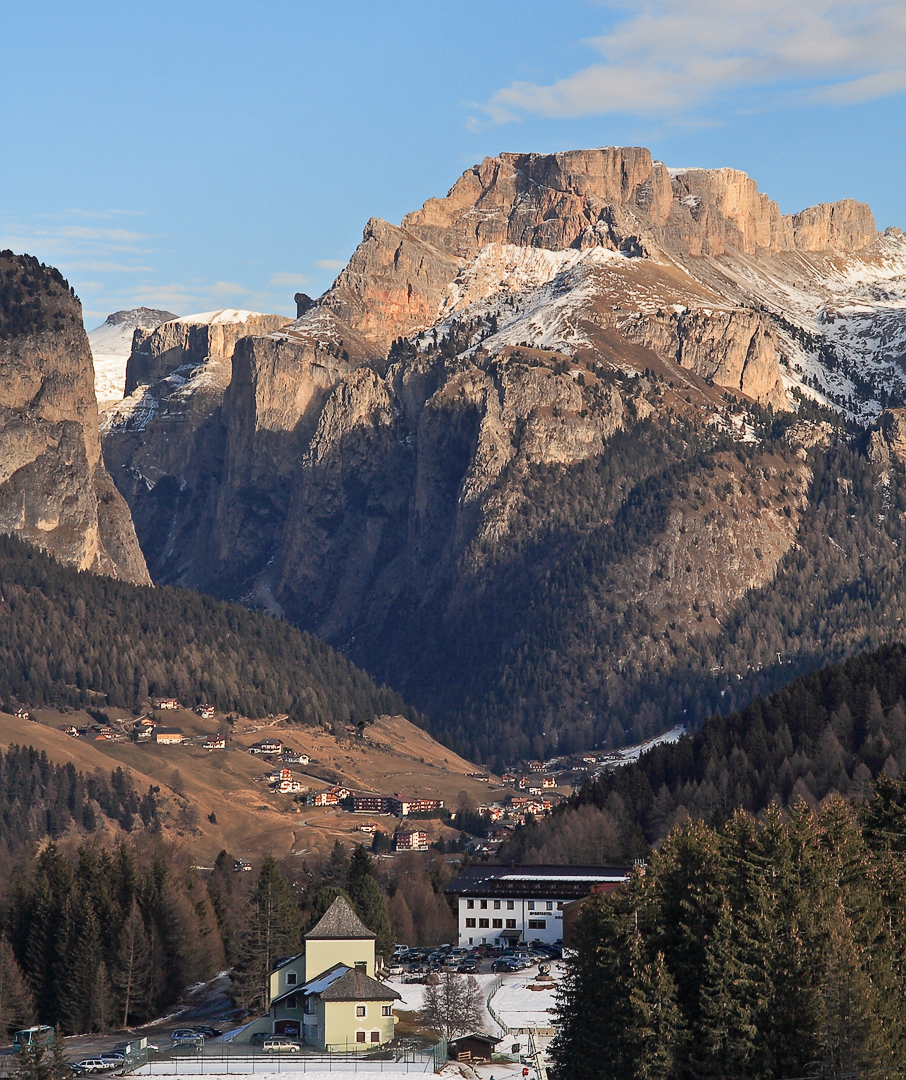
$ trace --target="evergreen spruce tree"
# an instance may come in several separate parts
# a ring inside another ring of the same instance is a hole
[[[123,922],[118,945],[117,961],[113,968],[113,979],[122,1016],[122,1027],[128,1027],[130,1013],[134,1013],[140,1016],[148,1016],[149,1006],[150,970],[151,952],[147,934],[137,899],[133,896],[127,917]]]
[[[0,1037],[6,1041],[15,1031],[31,1025],[34,1021],[35,1012],[34,997],[17,962],[11,946],[5,938],[0,938]]]
[[[633,1014],[629,984],[630,961],[629,926],[635,915],[629,911],[623,895],[592,897],[585,904],[575,926],[576,958],[568,967],[558,989],[556,1004],[557,1033],[548,1050],[553,1064],[550,1074],[554,1080],[624,1080],[633,1072],[635,1058],[632,1042]]]
[[[248,1006],[265,1007],[268,999],[268,977],[276,958],[298,953],[303,945],[301,912],[290,888],[273,857],[264,859],[255,889],[250,898],[240,944],[240,958],[234,969],[234,983],[233,992],[236,1000]]]
[[[677,1004],[675,983],[667,968],[663,954],[657,951],[652,959],[647,956],[641,934],[637,931],[630,938],[629,998],[631,1013],[630,1035],[635,1069],[633,1076],[639,1080],[669,1080],[673,1077],[680,1034],[681,1017]]]

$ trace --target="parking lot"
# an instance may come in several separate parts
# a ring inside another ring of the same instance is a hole
[[[476,946],[469,948],[445,945],[434,948],[411,948],[396,953],[389,966],[389,975],[404,978],[411,977],[418,979],[428,974],[449,971],[461,974],[480,975],[517,972],[538,964],[543,965],[562,959],[562,947],[555,945],[524,946],[509,948],[486,946]]]

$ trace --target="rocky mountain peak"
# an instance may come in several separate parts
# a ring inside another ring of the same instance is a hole
[[[0,252],[0,530],[28,540],[66,563],[138,582],[150,581],[128,510],[102,463],[91,353],[82,321],[81,306],[58,271],[42,266],[34,258]]]
[[[869,207],[851,200],[812,207],[788,216],[744,173],[730,168],[670,170],[643,148],[606,147],[550,154],[502,153],[468,169],[443,198],[432,198],[396,226],[375,218],[368,222],[361,242],[349,263],[319,303],[334,310],[353,330],[372,342],[377,353],[384,353],[394,339],[431,326],[450,306],[455,280],[491,246],[555,251],[609,250],[659,263],[721,257],[735,252],[747,255],[776,255],[787,252],[857,251],[868,247],[878,237]]]

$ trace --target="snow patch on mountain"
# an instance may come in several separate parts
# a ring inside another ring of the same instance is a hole
[[[125,370],[131,351],[134,332],[138,328],[151,329],[163,323],[178,318],[172,312],[144,307],[118,311],[108,316],[104,323],[87,333],[92,354],[95,376],[95,394],[99,405],[104,406],[122,399],[125,386]]]
[[[259,313],[241,309],[218,309],[213,311],[193,314],[179,318],[174,317],[174,321],[184,325],[223,325],[247,322],[249,318]]]

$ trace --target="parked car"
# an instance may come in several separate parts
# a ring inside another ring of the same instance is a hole
[[[492,971],[496,973],[503,973],[514,972],[520,970],[519,964],[512,958],[507,958],[503,957],[494,961],[492,965]]]
[[[204,1044],[205,1036],[194,1029],[175,1029],[171,1034],[171,1039],[174,1045],[192,1045],[200,1048]]]
[[[69,1063],[68,1068],[73,1076],[83,1076],[87,1075],[87,1070],[77,1063]]]
[[[478,974],[480,971],[480,966],[477,959],[466,959],[459,964],[458,971],[463,974]]]
[[[222,1036],[223,1031],[206,1025],[194,1025],[193,1030],[204,1036],[207,1039],[216,1038]]]
[[[249,1039],[250,1046],[261,1046],[266,1038],[270,1037],[267,1032],[254,1032]]]
[[[265,1038],[262,1045],[262,1050],[267,1053],[300,1053],[300,1048],[299,1044],[286,1036],[276,1035],[272,1035]]]
[[[74,1064],[85,1073],[101,1072],[114,1067],[112,1063],[105,1061],[99,1057],[96,1058],[84,1058]]]
[[[110,1062],[111,1067],[116,1067],[123,1064],[126,1056],[121,1052],[113,1050],[114,1051],[104,1051],[99,1055],[101,1060]]]

